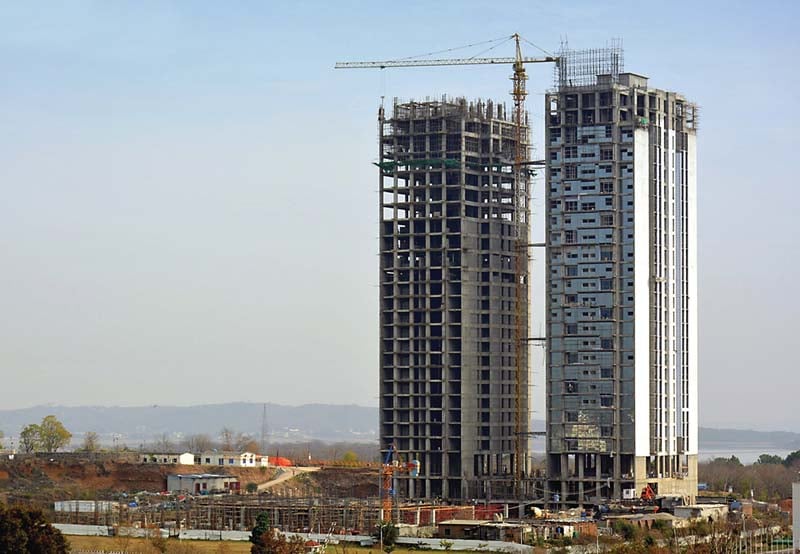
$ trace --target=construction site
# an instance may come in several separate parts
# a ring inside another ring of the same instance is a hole
[[[390,460],[382,464],[296,466],[260,469],[218,467],[215,471],[248,482],[254,487],[197,494],[164,490],[170,475],[198,471],[197,467],[136,462],[135,455],[111,454],[91,456],[68,452],[55,458],[23,456],[0,463],[0,491],[6,503],[40,507],[57,527],[65,534],[104,537],[113,542],[114,537],[148,538],[157,533],[166,538],[215,541],[247,541],[260,515],[267,515],[270,525],[289,535],[297,534],[310,541],[377,545],[375,531],[390,523],[399,531],[398,544],[444,550],[451,542],[463,550],[505,551],[531,544],[561,545],[566,540],[579,544],[618,544],[614,532],[622,521],[660,537],[663,530],[692,542],[692,525],[700,520],[735,526],[747,513],[749,532],[739,538],[749,545],[767,545],[782,538],[781,519],[767,504],[739,501],[730,495],[707,492],[698,504],[686,505],[682,496],[657,495],[648,486],[637,501],[604,504],[575,510],[544,509],[535,501],[429,501],[398,496],[394,490],[394,476],[401,474],[414,478],[418,463]],[[199,471],[212,471],[208,465]]]
[[[176,474],[191,475],[199,470],[196,466],[141,463],[135,454],[104,454],[93,455],[65,453],[55,458],[39,456],[20,456],[0,462],[0,494],[6,503],[38,507],[67,533],[112,535],[120,532],[137,536],[155,529],[176,537],[182,533],[217,532],[232,533],[233,540],[241,539],[253,528],[259,515],[266,513],[272,525],[285,532],[356,537],[369,537],[381,522],[389,521],[422,538],[431,536],[440,523],[453,520],[493,521],[513,516],[521,506],[496,503],[473,503],[467,504],[419,501],[396,496],[392,476],[403,471],[401,464],[358,464],[354,466],[288,467],[257,469],[203,467],[203,471],[214,470],[253,485],[252,494],[243,490],[199,494],[166,490],[169,477]]]
[[[514,57],[420,58],[336,64],[341,69],[380,69],[491,64],[509,67],[512,108],[490,100],[446,97],[381,105],[378,112],[378,177],[380,220],[380,358],[379,381],[381,451],[390,459],[418,462],[415,472],[395,471],[393,491],[405,498],[526,502],[563,508],[638,499],[644,490],[684,496],[690,502],[696,494],[697,418],[696,175],[697,107],[680,94],[650,87],[646,76],[625,72],[622,45],[614,40],[603,49],[546,51],[516,34],[488,47],[514,44]],[[532,159],[531,121],[526,110],[528,65],[552,64],[555,79],[545,98],[544,136],[540,159]],[[545,400],[546,432],[530,430],[532,376],[530,346],[544,346]],[[546,471],[533,472],[530,462],[530,438],[546,435]],[[544,215],[531,219],[531,178],[544,177]],[[531,311],[544,313],[545,336],[531,334]],[[544,259],[542,275],[531,275],[532,252]],[[543,225],[544,243],[531,242],[532,225]],[[545,296],[531,297],[532,277],[544,284]],[[523,47],[534,47],[546,55],[535,58],[523,55]]]

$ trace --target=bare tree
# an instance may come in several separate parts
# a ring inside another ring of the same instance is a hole
[[[155,443],[155,448],[162,452],[171,452],[174,448],[174,444],[170,438],[169,433],[162,433],[157,439]]]
[[[235,446],[236,438],[236,433],[231,429],[227,427],[223,427],[223,428],[220,432],[220,436],[219,436],[222,450],[230,451],[234,450]]]
[[[242,435],[237,442],[237,450],[241,452],[249,452],[259,454],[261,454],[261,448],[260,443],[256,440],[246,435]]]
[[[196,434],[188,436],[184,442],[184,446],[190,451],[194,453],[199,453],[213,449],[213,442],[207,434]]]
[[[80,450],[87,452],[96,452],[99,448],[99,437],[97,433],[92,431],[88,431],[90,432],[85,433],[82,445]]]

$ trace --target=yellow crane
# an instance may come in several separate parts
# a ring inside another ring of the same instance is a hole
[[[444,59],[410,59],[375,61],[337,62],[334,69],[383,69],[397,67],[451,66],[488,64],[495,65],[512,64],[513,72],[511,79],[513,83],[512,96],[514,104],[514,118],[517,144],[513,169],[515,177],[515,220],[517,224],[515,267],[516,278],[515,325],[515,444],[514,481],[515,493],[519,493],[524,470],[525,453],[523,451],[523,421],[528,417],[527,404],[523,407],[523,375],[527,371],[525,351],[529,338],[524,334],[527,324],[523,302],[526,297],[525,289],[528,285],[528,237],[523,235],[522,230],[524,226],[520,224],[522,214],[527,206],[529,190],[528,149],[523,125],[525,112],[526,86],[527,76],[524,64],[533,63],[557,63],[561,60],[556,56],[534,57],[523,56],[520,42],[523,38],[517,33],[507,38],[515,41],[515,57],[479,57]]]

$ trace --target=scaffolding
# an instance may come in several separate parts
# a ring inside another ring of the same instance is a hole
[[[129,506],[124,503],[98,502],[96,509],[81,511],[77,509],[54,511],[43,506],[51,515],[50,520],[57,523],[104,525],[114,527],[182,529],[231,530],[246,531],[253,528],[260,513],[267,513],[272,526],[291,532],[309,532],[334,530],[354,534],[361,532],[369,533],[378,524],[380,508],[378,499],[324,499],[316,497],[270,499],[262,495],[251,497],[187,498],[183,500],[166,496],[162,501],[135,507]]]
[[[355,535],[372,533],[380,521],[381,507],[379,498],[271,498],[261,495],[236,497],[230,496],[200,498],[190,497],[180,500],[176,497],[155,498],[151,504],[132,507],[123,502],[98,501],[86,509],[52,510],[52,506],[41,506],[50,516],[50,521],[63,524],[83,524],[127,528],[154,528],[167,529],[176,534],[185,529],[201,530],[248,531],[254,527],[258,516],[266,512],[271,526],[286,532],[314,532]],[[406,503],[397,507],[399,523],[421,526],[430,526],[449,519],[492,519],[498,514],[508,514],[519,509],[517,504],[510,506],[499,501],[494,503],[472,504]],[[510,477],[506,485],[509,492],[514,488]]]
[[[571,50],[565,42],[558,53],[558,61],[554,67],[554,88],[581,87],[598,85],[598,76],[609,76],[612,83],[618,82],[620,74],[624,72],[624,54],[621,39],[613,39],[607,47],[594,49]]]

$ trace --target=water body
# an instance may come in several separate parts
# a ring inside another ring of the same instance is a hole
[[[776,455],[784,458],[795,450],[778,449],[768,446],[714,445],[706,448],[701,446],[698,457],[699,461],[707,461],[714,458],[729,458],[734,455],[739,459],[741,463],[746,465],[754,463],[762,454]]]
[[[700,445],[698,458],[701,462],[710,460],[714,458],[729,458],[734,455],[739,459],[741,463],[746,465],[754,463],[762,454],[776,455],[784,458],[789,454],[798,449],[782,449],[767,445],[751,445],[735,444],[713,443],[715,444]],[[537,437],[531,441],[534,458],[545,460],[545,443],[544,439]]]

